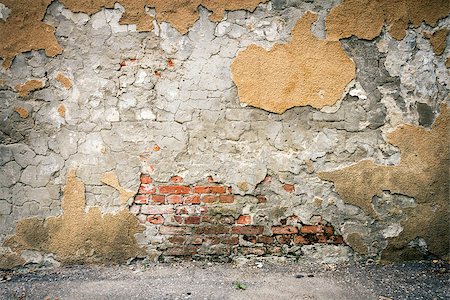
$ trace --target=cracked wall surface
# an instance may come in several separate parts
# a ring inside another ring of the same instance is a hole
[[[190,1],[167,2],[151,1],[38,1],[31,6],[25,1],[0,1],[0,53],[5,67],[0,72],[0,268],[54,266],[64,263],[121,262],[135,258],[165,261],[188,257],[226,261],[255,256],[274,256],[292,260],[317,260],[331,262],[359,259],[388,260],[447,257],[446,240],[433,234],[449,224],[444,197],[448,143],[444,130],[448,120],[450,81],[448,65],[450,54],[449,41],[450,17],[443,6],[434,13],[434,2],[400,30],[405,36],[392,35],[392,23],[387,18],[370,39],[351,32],[352,37],[332,35],[338,24],[331,21],[340,9],[343,17],[353,17],[362,1]],[[263,96],[294,86],[295,101],[286,106],[281,92],[267,108],[262,106]],[[240,85],[240,79],[257,98],[250,104]],[[306,84],[299,73],[305,65],[311,69]],[[343,188],[350,173],[359,184]],[[69,186],[83,187],[84,193],[66,193]],[[371,32],[373,24],[361,19],[364,32]],[[392,8],[384,5],[371,12],[373,16]],[[70,199],[80,204],[70,213]],[[381,177],[359,176],[362,171]],[[112,243],[119,238],[126,247]],[[412,2],[395,1],[394,6]],[[379,184],[369,185],[370,177]],[[354,196],[362,190],[364,198]],[[352,2],[352,10],[343,9]],[[75,224],[74,215],[82,221]]]

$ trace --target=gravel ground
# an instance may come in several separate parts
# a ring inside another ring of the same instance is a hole
[[[450,299],[450,268],[447,262],[422,262],[386,265],[286,263],[263,261],[228,264],[200,262],[187,262],[167,264],[136,265],[108,267],[88,266],[78,266],[66,267],[50,270],[39,270],[16,273],[0,273],[0,299],[153,299],[331,299]]]

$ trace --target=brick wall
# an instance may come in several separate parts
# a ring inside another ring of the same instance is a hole
[[[234,254],[247,255],[299,255],[299,246],[316,243],[327,244],[343,244],[343,237],[336,234],[333,227],[318,216],[314,224],[302,224],[295,215],[279,220],[279,224],[274,226],[258,223],[253,215],[242,213],[243,209],[242,205],[235,205],[240,196],[234,195],[231,187],[215,183],[211,176],[204,184],[194,185],[184,185],[181,176],[173,176],[169,183],[155,182],[149,175],[142,175],[140,189],[134,200],[131,210],[143,224],[157,228],[157,234],[160,238],[156,246],[163,256],[230,256]],[[267,202],[267,197],[263,195],[258,195],[258,203],[262,204]],[[293,191],[292,187],[288,185],[285,191]],[[218,214],[218,210],[223,212]]]

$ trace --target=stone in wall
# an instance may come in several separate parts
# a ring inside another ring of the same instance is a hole
[[[17,223],[15,235],[9,238],[4,242],[4,246],[9,247],[13,252],[0,256],[0,269],[10,268],[25,263],[20,253],[25,250],[30,250],[54,254],[57,261],[67,264],[80,263],[124,263],[130,258],[146,254],[143,248],[137,244],[134,235],[145,230],[128,210],[124,209],[115,214],[102,214],[98,208],[91,208],[85,213],[85,187],[82,181],[76,177],[76,171],[72,170],[68,172],[62,203],[63,215],[56,217],[51,217],[44,219],[35,218],[23,219]]]
[[[231,67],[234,81],[237,85],[240,102],[272,112],[281,113],[295,106],[304,106],[308,105],[314,108],[320,108],[333,105],[341,98],[346,86],[355,76],[355,65],[342,49],[339,42],[323,41],[316,38],[311,31],[311,26],[317,19],[317,15],[307,12],[298,22],[292,32],[292,40],[286,45],[276,45],[268,52],[264,48],[252,45],[238,54]]]
[[[410,24],[416,28],[423,22],[432,26],[436,26],[438,20],[447,16],[450,12],[450,2],[445,0],[394,0],[344,0],[341,4],[333,8],[326,19],[327,37],[332,40],[337,40],[353,36],[357,36],[358,38],[371,40],[379,35],[384,25],[387,24],[387,29],[393,38],[400,40],[405,37],[405,31]]]
[[[392,193],[403,194],[415,198],[417,202],[417,207],[407,209],[408,219],[402,222],[403,229],[397,237],[391,238],[387,249],[383,251],[383,257],[391,260],[396,259],[398,260],[421,257],[407,245],[419,237],[425,240],[429,251],[433,254],[439,256],[448,256],[450,243],[449,236],[448,200],[449,192],[449,166],[450,149],[448,140],[449,134],[450,110],[446,105],[441,105],[441,111],[430,130],[411,125],[402,125],[389,135],[389,142],[400,149],[401,159],[398,165],[388,166],[376,164],[371,160],[364,160],[354,165],[334,171],[318,173],[321,179],[331,181],[335,184],[336,190],[346,203],[358,206],[374,218],[379,218],[373,207],[372,200],[373,196],[381,196],[385,190]]]

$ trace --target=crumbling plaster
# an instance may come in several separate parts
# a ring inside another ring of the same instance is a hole
[[[196,18],[185,33],[174,24],[156,21],[151,32],[137,32],[131,20],[129,25],[119,25],[125,5],[109,9],[99,7],[89,15],[72,11],[55,0],[34,21],[50,25],[48,35],[41,35],[65,51],[51,58],[48,51],[29,51],[46,48],[38,44],[27,50],[10,52],[11,67],[0,72],[0,242],[17,239],[23,247],[1,246],[0,251],[3,266],[28,265],[36,261],[34,256],[22,249],[31,247],[20,238],[33,221],[42,229],[48,220],[62,220],[66,214],[61,199],[64,185],[70,182],[72,168],[77,168],[77,177],[85,188],[85,215],[93,213],[100,219],[127,213],[123,206],[138,189],[140,174],[149,174],[156,182],[169,182],[174,175],[183,177],[185,185],[195,185],[210,176],[217,182],[231,187],[237,204],[218,209],[221,215],[242,213],[249,216],[259,226],[278,226],[286,218],[295,214],[303,224],[315,224],[319,216],[331,224],[350,246],[365,257],[394,259],[427,256],[427,247],[437,254],[443,241],[426,237],[427,231],[418,231],[419,239],[413,239],[411,226],[420,218],[414,214],[425,204],[401,190],[399,194],[386,192],[369,199],[376,214],[353,205],[330,184],[320,179],[318,173],[347,167],[366,159],[372,159],[375,166],[397,166],[403,162],[402,152],[385,137],[399,126],[429,133],[428,127],[432,126],[443,102],[448,102],[450,81],[447,67],[449,46],[438,56],[426,35],[450,26],[448,16],[438,20],[434,28],[424,23],[407,28],[405,38],[397,41],[382,31],[371,41],[354,37],[341,40],[341,55],[355,66],[354,80],[344,90],[341,86],[342,98],[331,108],[294,107],[279,115],[250,106],[243,107],[230,68],[238,55],[252,48],[267,49],[290,45],[298,24],[317,13],[317,21],[301,31],[317,43],[330,43],[326,34],[326,17],[339,1],[291,1],[285,0],[247,7],[251,12],[241,10],[222,12],[219,8],[217,22],[210,21],[211,12],[201,7],[195,10]],[[147,256],[157,257],[163,254],[160,249],[171,245],[170,238],[158,234],[159,226],[145,221],[145,232],[126,236],[132,245],[143,247]],[[346,260],[353,255],[348,246],[321,245],[283,245],[284,253],[292,253],[301,258],[316,258],[338,253]],[[446,217],[426,212],[420,220],[436,226],[445,225]],[[44,261],[53,261],[57,249],[43,243]],[[17,88],[31,80],[43,82],[37,88],[25,89],[22,97]],[[250,253],[261,253],[259,245],[243,240]],[[79,261],[102,261],[99,257],[79,257]],[[433,144],[444,148],[445,139]],[[17,4],[1,1],[10,9]],[[13,19],[13,11],[1,26]],[[128,209],[134,214],[137,208],[134,204]],[[128,213],[132,220],[141,219]],[[438,200],[429,205],[441,205]]]

